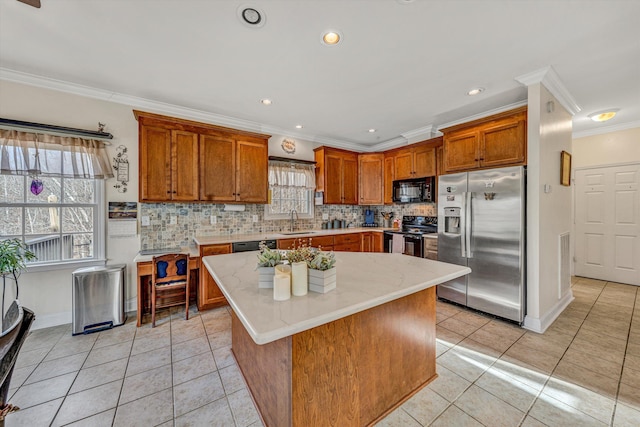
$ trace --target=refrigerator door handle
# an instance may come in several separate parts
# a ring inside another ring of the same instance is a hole
[[[463,192],[462,195],[462,201],[461,199],[462,204],[460,212],[460,239],[461,257],[465,258],[467,257],[466,236],[467,212],[467,192]]]
[[[466,254],[467,258],[472,258],[473,254],[471,250],[471,245],[472,223],[472,192],[465,192],[465,227],[464,231]]]

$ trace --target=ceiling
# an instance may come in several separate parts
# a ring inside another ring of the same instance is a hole
[[[42,0],[41,10],[13,0],[0,0],[0,78],[80,93],[194,119],[291,136],[363,150],[400,145],[444,126],[481,114],[526,102],[527,90],[516,78],[550,66],[577,107],[573,122],[574,136],[640,126],[640,0],[565,1],[331,0],[224,0]],[[253,6],[266,14],[264,25],[258,28],[243,24],[237,14],[240,7]],[[586,115],[609,108],[620,108],[618,115],[607,123],[593,123]],[[329,47],[321,43],[321,34],[328,29],[338,29],[343,35],[341,44]],[[477,96],[466,95],[474,87],[486,88]],[[269,97],[274,103],[265,107],[259,100]]]

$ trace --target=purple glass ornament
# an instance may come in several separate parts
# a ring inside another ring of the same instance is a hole
[[[36,178],[32,180],[30,188],[31,193],[37,196],[38,195],[43,191],[44,187],[44,185],[42,181]]]

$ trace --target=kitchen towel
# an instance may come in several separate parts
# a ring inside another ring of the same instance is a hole
[[[404,247],[404,236],[401,234],[393,234],[392,243],[392,253],[403,253]]]

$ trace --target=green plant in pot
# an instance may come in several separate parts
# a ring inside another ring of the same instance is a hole
[[[283,259],[281,253],[277,250],[273,250],[266,246],[265,242],[261,242],[259,247],[261,252],[257,255],[258,261],[258,267],[274,267],[279,264],[282,264]]]
[[[330,269],[334,267],[336,261],[335,259],[335,255],[333,252],[317,251],[314,257],[308,263],[309,268],[316,270],[325,271]]]
[[[11,279],[15,282],[16,290],[16,299],[18,299],[19,293],[18,279],[22,271],[26,269],[26,263],[36,259],[36,255],[27,248],[26,244],[19,239],[15,238],[0,241],[0,273],[3,279],[2,308],[2,314],[4,313],[6,284],[7,278]]]

